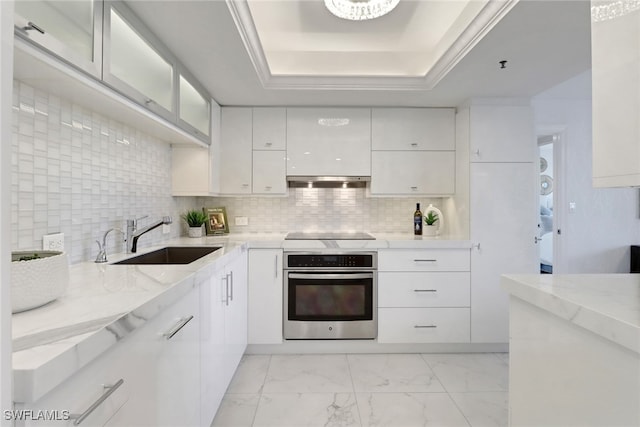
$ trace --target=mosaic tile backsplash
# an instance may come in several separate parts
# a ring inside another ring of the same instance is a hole
[[[170,145],[135,129],[101,116],[63,99],[35,89],[19,81],[14,81],[13,108],[12,173],[12,250],[42,249],[42,235],[59,232],[65,233],[65,247],[72,263],[94,259],[98,251],[95,239],[101,239],[105,231],[112,227],[125,228],[125,219],[149,215],[149,219],[140,221],[141,227],[166,215],[172,215],[174,219],[170,234],[162,234],[161,227],[145,235],[138,241],[141,248],[181,234],[179,214],[195,203],[193,198],[176,198],[171,196],[171,153]],[[125,251],[122,234],[111,232],[107,241],[108,253]]]
[[[197,204],[206,207],[216,207],[225,206],[231,232],[245,233],[285,233],[291,231],[363,231],[375,233],[412,233],[412,225],[416,202],[420,202],[422,210],[431,202],[445,213],[441,199],[411,198],[367,198],[365,189],[358,188],[350,189],[318,189],[296,188],[290,190],[288,198],[247,197],[237,198],[229,197],[197,198]],[[249,226],[234,226],[235,216],[245,216],[249,218]]]

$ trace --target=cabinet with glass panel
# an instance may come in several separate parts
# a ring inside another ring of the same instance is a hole
[[[109,87],[202,141],[210,145],[210,98],[202,87],[179,62],[175,57],[128,7],[120,1],[84,0],[69,1],[53,0],[16,0],[15,17],[16,34],[70,64],[88,73]]]

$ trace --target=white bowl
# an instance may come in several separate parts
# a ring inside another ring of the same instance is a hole
[[[19,251],[12,252],[11,275],[11,289],[12,313],[24,311],[39,307],[52,301],[65,294],[69,280],[69,266],[67,256],[64,252],[52,251]],[[20,261],[21,258],[33,256],[37,254],[38,258]]]

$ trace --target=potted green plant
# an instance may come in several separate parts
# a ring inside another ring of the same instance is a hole
[[[193,209],[186,212],[182,217],[188,226],[188,237],[202,237],[204,233],[203,232],[203,226],[206,222],[207,218],[206,214],[202,211]]]
[[[423,234],[429,236],[436,236],[438,229],[436,223],[439,219],[438,214],[430,210],[424,217],[424,221],[426,225],[423,230]]]

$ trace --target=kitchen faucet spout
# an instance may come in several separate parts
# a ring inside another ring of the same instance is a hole
[[[140,237],[144,234],[162,225],[167,225],[172,223],[172,218],[169,216],[164,216],[161,220],[151,224],[143,229],[137,230],[137,220],[127,220],[127,245],[130,253],[135,253],[137,250],[137,242]]]

